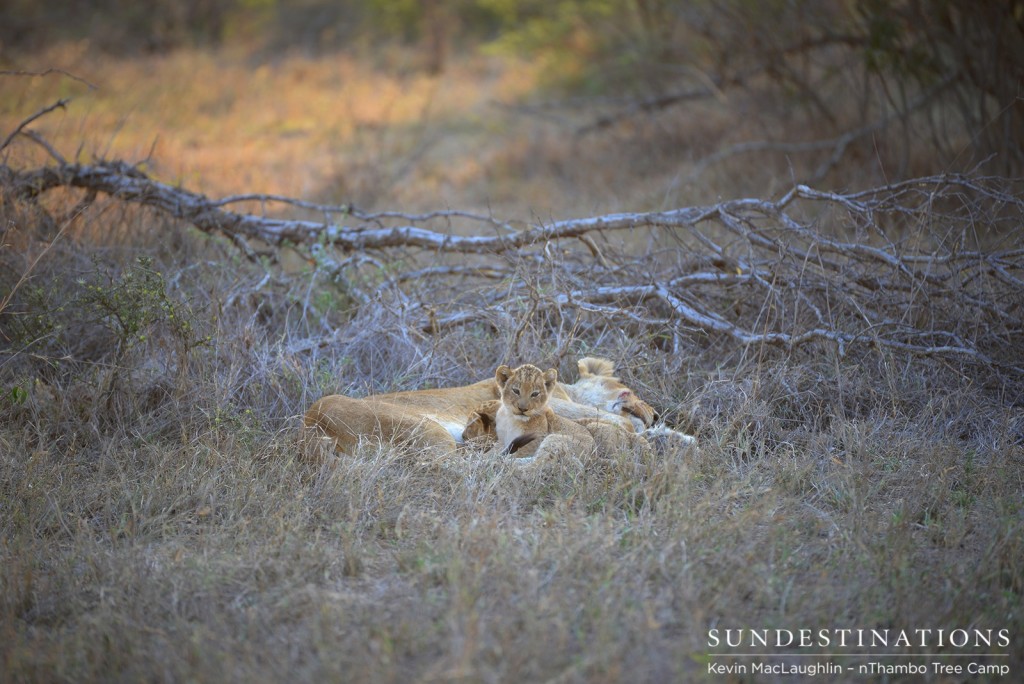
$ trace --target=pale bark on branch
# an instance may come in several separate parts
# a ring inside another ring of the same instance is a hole
[[[291,246],[345,282],[360,305],[394,312],[399,324],[426,334],[476,323],[500,327],[515,319],[517,340],[532,319],[573,317],[573,326],[617,325],[667,331],[678,348],[685,338],[719,336],[743,346],[762,345],[788,350],[814,343],[829,343],[843,353],[857,346],[922,356],[944,356],[1024,375],[1020,355],[1006,350],[1024,348],[1024,247],[1018,230],[1024,216],[1024,201],[1014,181],[958,175],[931,176],[852,193],[823,192],[800,183],[777,200],[749,198],[659,212],[623,213],[524,225],[466,211],[370,213],[349,205],[321,205],[273,195],[238,195],[218,200],[158,181],[124,163],[66,164],[21,171],[0,165],[0,181],[8,195],[26,202],[59,187],[78,188],[149,208],[188,223],[207,233],[225,236],[251,257]],[[383,256],[396,249],[408,256],[409,267],[396,271]],[[226,207],[257,202],[265,213],[246,213]],[[319,213],[321,220],[284,217],[287,210]],[[977,224],[989,227],[990,240],[973,239]],[[280,207],[281,216],[266,215],[266,206]]]

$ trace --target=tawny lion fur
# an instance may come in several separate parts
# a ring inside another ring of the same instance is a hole
[[[495,428],[498,445],[503,453],[514,453],[517,458],[538,458],[563,454],[582,456],[595,452],[595,442],[590,432],[580,424],[556,414],[549,405],[549,397],[557,382],[557,369],[543,371],[528,363],[513,369],[506,365],[501,365],[496,370],[495,377],[501,396],[495,417]]]
[[[449,455],[467,438],[493,430],[492,415],[482,417],[478,409],[501,398],[496,378],[492,377],[469,386],[390,393],[358,399],[340,395],[330,395],[317,400],[304,415],[304,425],[308,432],[342,453],[353,453],[361,441],[372,440],[413,447],[426,454]],[[557,382],[549,393],[548,406],[557,415],[570,420],[612,425],[630,434],[653,428],[656,412],[615,377],[613,364],[606,359],[585,358],[578,361],[579,379],[571,384]]]

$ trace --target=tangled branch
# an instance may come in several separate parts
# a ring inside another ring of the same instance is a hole
[[[740,345],[766,345],[788,350],[816,343],[833,344],[842,354],[859,345],[915,355],[949,357],[1023,375],[1018,350],[1024,347],[1024,246],[1019,236],[1024,204],[1017,185],[1010,180],[952,175],[926,177],[859,192],[833,193],[798,184],[778,200],[739,199],[660,212],[622,213],[517,226],[490,216],[461,211],[368,213],[350,205],[320,205],[272,195],[240,195],[217,200],[161,182],[122,162],[71,164],[58,160],[56,165],[23,171],[0,165],[0,180],[10,197],[29,202],[57,187],[70,187],[145,206],[188,223],[205,232],[228,237],[248,255],[271,254],[285,246],[302,250],[320,267],[347,282],[354,297],[368,307],[393,311],[403,325],[426,334],[455,326],[482,324],[498,327],[513,319],[573,320],[575,326],[630,326],[679,346],[686,337],[723,338]],[[267,215],[268,206],[320,214],[321,221]],[[228,208],[257,202],[265,210],[257,215]],[[401,249],[405,271],[387,266]]]

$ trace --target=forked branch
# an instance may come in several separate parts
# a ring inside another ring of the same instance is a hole
[[[695,335],[724,338],[741,345],[763,345],[787,350],[824,341],[844,353],[857,346],[925,356],[944,356],[1024,375],[1017,350],[1024,348],[1024,245],[1018,228],[1024,220],[1024,201],[1017,181],[959,175],[932,176],[853,193],[824,192],[799,184],[777,200],[739,199],[660,212],[623,213],[524,225],[466,211],[368,213],[350,205],[321,205],[273,195],[240,195],[217,200],[157,180],[121,161],[90,164],[65,164],[22,170],[0,165],[0,180],[11,197],[28,202],[58,187],[79,188],[150,208],[186,222],[207,233],[226,236],[251,258],[286,247],[297,249],[347,283],[362,306],[394,311],[400,325],[430,333],[449,327],[511,320],[572,318],[574,330],[613,325],[639,327],[655,335],[669,335],[676,346]],[[227,207],[255,202],[280,208],[280,215],[245,213]],[[319,213],[321,220],[287,217],[288,210]],[[387,254],[401,249],[403,269],[394,269]],[[987,236],[976,235],[977,225],[986,225]]]

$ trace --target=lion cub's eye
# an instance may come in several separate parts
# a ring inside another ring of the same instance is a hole
[[[535,398],[539,396],[540,393],[539,390],[537,391],[532,392],[531,397],[531,398]]]
[[[520,394],[520,390],[517,388],[512,388],[512,392],[517,396],[521,395]]]

